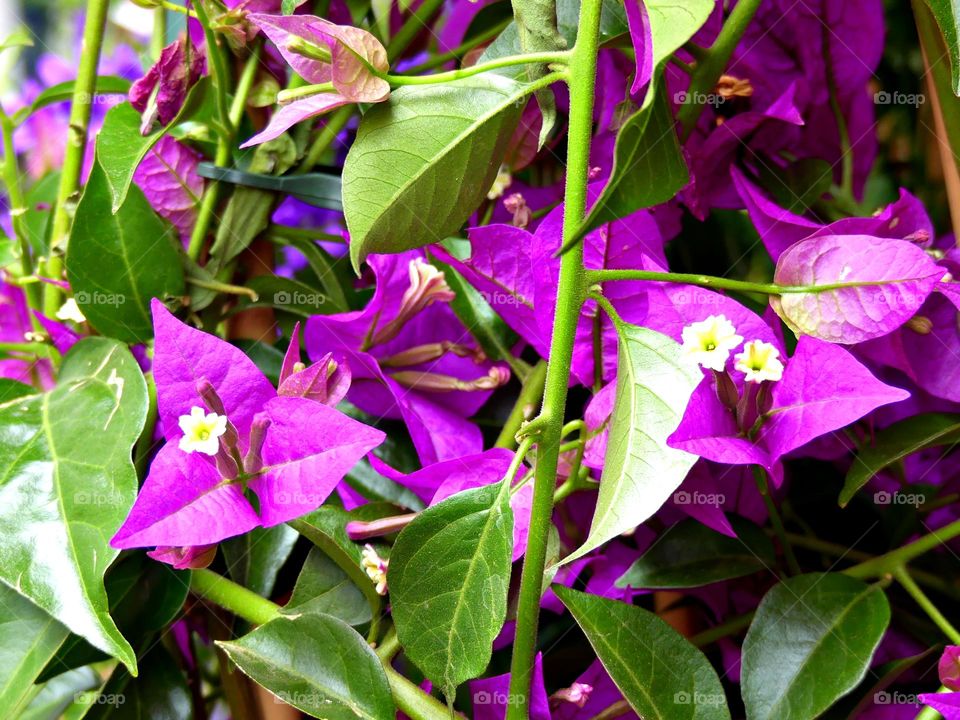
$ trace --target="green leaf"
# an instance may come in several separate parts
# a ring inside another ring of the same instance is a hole
[[[235,581],[262,596],[269,597],[273,589],[279,571],[289,557],[298,538],[298,533],[285,524],[268,528],[257,528],[239,537],[233,538],[221,544],[230,577]]]
[[[960,97],[960,49],[957,44],[960,40],[960,7],[952,0],[923,0],[932,13],[943,37],[950,59],[950,64],[952,83],[953,94]]]
[[[527,92],[525,86],[498,74],[485,74],[449,83],[401,88],[392,93],[388,101],[375,106],[365,114],[345,162],[343,174],[343,200],[345,216],[351,236],[351,259],[356,270],[369,253],[395,253],[433,243],[455,233],[481,202],[492,185],[509,140],[518,121]]]
[[[333,617],[318,612],[296,616],[282,616],[268,622],[237,641],[217,643],[243,672],[283,701],[315,717],[331,720],[394,720],[395,708],[385,672],[373,650],[349,625]]]
[[[31,47],[34,45],[31,33],[27,27],[19,27],[3,39],[0,43],[0,52],[14,48]]]
[[[621,127],[615,144],[614,163],[609,181],[591,210],[583,227],[585,232],[642,208],[656,205],[669,199],[688,182],[688,172],[681,154],[670,107],[660,81],[665,66],[670,56],[694,35],[707,19],[715,6],[714,0],[688,0],[680,4],[673,0],[645,0],[649,18],[653,45],[653,75],[643,105]]]
[[[49,680],[41,686],[31,688],[37,692],[23,712],[15,716],[19,720],[49,720],[53,718],[65,719],[67,710],[76,703],[85,701],[88,693],[98,688],[103,682],[91,667],[83,667],[64,672]],[[89,710],[89,703],[84,710]]]
[[[127,515],[136,495],[137,479],[130,452],[142,429],[147,411],[147,391],[141,370],[126,346],[105,338],[87,338],[76,344],[63,361],[58,385],[49,393],[25,397],[0,405],[0,464],[5,470],[0,482],[0,525],[7,529],[0,539],[0,579],[100,649],[116,657],[136,673],[136,660],[132,649],[108,613],[108,601],[103,582],[104,573],[119,553],[107,543]]]
[[[34,689],[33,684],[43,668],[54,655],[69,633],[68,629],[45,612],[10,588],[0,584],[0,707],[11,714],[27,700]]]
[[[127,101],[108,110],[97,139],[97,147],[105,149],[102,153],[98,151],[98,159],[103,168],[111,200],[109,207],[116,214],[124,203],[136,169],[149,151],[170,128],[197,114],[201,109],[206,98],[208,81],[205,77],[191,88],[178,114],[167,127],[159,129],[147,135],[141,135],[141,114]]]
[[[881,588],[837,573],[814,573],[793,577],[772,588],[762,600],[744,641],[742,657],[742,692],[748,720],[807,720],[818,716],[859,683],[867,672],[873,654],[889,624],[891,608]]]
[[[664,531],[660,539],[637,560],[617,581],[616,586],[646,589],[690,588],[739,577],[775,566],[775,552],[772,542],[757,525],[735,516],[730,522],[738,536],[733,538],[711,529],[694,519],[687,519]]]
[[[110,568],[105,578],[110,614],[122,634],[136,647],[140,647],[146,639],[169,624],[179,613],[185,601],[189,585],[190,571],[175,571],[171,566],[154,561],[141,552],[124,557]],[[107,655],[92,646],[78,635],[71,635],[41,673],[39,680],[50,680],[67,669],[79,667],[107,659]]]
[[[658,616],[639,607],[555,585],[553,589],[580,626],[604,667],[627,701],[640,717],[676,720],[730,720],[724,691],[716,672],[704,655]]]
[[[27,236],[31,246],[37,255],[46,255],[49,251],[49,230],[52,211],[55,206],[60,180],[60,172],[51,172],[41,179],[28,190],[25,199],[26,211],[24,215],[24,223]]]
[[[342,569],[317,547],[311,549],[304,564],[291,597],[281,612],[288,614],[295,614],[320,612],[336,617],[352,626],[358,626],[371,621],[371,612],[362,592],[350,579]]]
[[[88,698],[91,708],[86,720],[126,720],[130,718],[149,718],[153,720],[190,720],[194,717],[191,696],[185,678],[178,665],[161,643],[156,643],[141,660],[142,672],[140,678],[134,678],[125,669],[118,667],[100,693]]]
[[[624,324],[618,326],[619,351],[616,401],[610,424],[606,455],[597,504],[589,535],[584,545],[563,560],[570,562],[645,521],[657,511],[680,484],[696,460],[696,456],[667,446],[667,438],[676,430],[691,395],[702,376],[699,369],[680,359],[680,345],[667,336],[648,329]]]
[[[43,90],[33,101],[30,105],[17,111],[14,116],[15,123],[19,124],[23,122],[31,115],[41,109],[50,105],[71,100],[74,92],[75,84],[74,79],[54,85]],[[131,84],[129,80],[115,76],[98,76],[96,79],[94,95],[127,95]]]
[[[419,497],[406,487],[376,472],[365,457],[353,467],[345,479],[348,484],[368,499],[388,502],[415,511],[423,510],[425,505]]]
[[[491,657],[491,648],[505,621],[513,544],[513,518],[509,503],[510,483],[502,482],[458,493],[423,511],[399,534],[390,557],[389,585],[393,616],[399,639],[407,657],[451,698],[458,685],[483,673]]]
[[[860,449],[848,471],[839,498],[840,507],[845,507],[860,489],[875,475],[887,467],[923,449],[960,443],[960,415],[936,414],[924,414],[907,418],[891,425],[876,434],[871,444]]]
[[[274,236],[269,239],[276,244],[293,247],[304,255],[315,275],[330,303],[337,308],[339,312],[345,312],[350,309],[346,297],[346,291],[352,289],[353,277],[345,263],[341,262],[341,258],[335,258],[315,242],[304,238]]]
[[[99,155],[77,208],[69,240],[67,259],[68,277],[77,303],[88,320],[103,334],[129,342],[143,342],[152,337],[152,321],[149,306],[151,299],[184,294],[184,274],[175,243],[179,241],[171,227],[157,216],[139,188],[131,188],[123,204],[114,215],[110,209],[111,196]]]

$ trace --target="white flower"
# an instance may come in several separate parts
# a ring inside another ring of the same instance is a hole
[[[86,322],[86,318],[80,309],[74,298],[68,298],[63,304],[56,313],[56,318],[65,321],[72,321],[76,323],[81,323]]]
[[[186,453],[197,452],[212,456],[217,454],[219,447],[219,439],[226,431],[227,417],[213,413],[206,414],[201,407],[193,406],[189,415],[181,415],[177,421],[184,434],[179,443],[179,448]]]
[[[376,586],[376,590],[379,595],[386,595],[387,591],[387,573],[389,561],[380,557],[374,548],[371,545],[367,544],[363,546],[361,562],[364,569],[367,574]]]
[[[718,372],[723,370],[731,351],[743,341],[742,336],[737,335],[735,326],[723,315],[709,317],[702,321],[693,323],[682,329],[682,355],[704,367]]]
[[[746,382],[760,383],[764,381],[777,381],[782,378],[784,367],[783,363],[778,359],[780,354],[777,348],[771,344],[758,340],[754,340],[746,343],[743,351],[735,355],[735,369],[744,373]]]

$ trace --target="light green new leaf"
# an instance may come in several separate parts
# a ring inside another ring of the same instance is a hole
[[[691,395],[702,376],[698,368],[682,361],[680,357],[680,345],[667,336],[645,328],[624,324],[618,327],[619,350],[616,402],[610,424],[606,455],[597,504],[589,535],[584,545],[563,560],[564,564],[582,556],[613,538],[645,521],[657,511],[681,483],[696,460],[696,456],[667,446],[667,439],[678,426]]]
[[[806,720],[817,717],[862,680],[871,664],[871,658],[889,623],[890,607],[882,589],[838,573],[812,573],[793,577],[772,588],[761,601],[743,644],[741,688],[748,720]]]
[[[34,689],[33,684],[46,664],[55,654],[69,634],[68,629],[45,612],[7,586],[0,584],[0,706],[12,714],[29,698]]]
[[[110,209],[115,214],[124,203],[137,167],[149,151],[170,128],[198,113],[206,96],[208,81],[205,77],[192,87],[179,112],[168,127],[161,128],[147,135],[141,135],[142,115],[128,102],[117,105],[109,110],[97,138],[98,158],[104,170],[111,197]]]
[[[730,720],[724,691],[716,672],[703,653],[656,615],[639,607],[555,585],[554,590],[586,635],[602,664],[627,701],[640,717],[661,720]]]
[[[184,276],[177,246],[179,239],[169,225],[156,215],[140,189],[132,187],[118,213],[112,214],[110,208],[111,196],[99,154],[78,206],[71,231],[67,256],[67,273],[77,303],[87,318],[101,333],[129,342],[142,342],[152,337],[152,320],[149,306],[151,298],[184,294]]]
[[[270,621],[236,641],[217,643],[243,672],[283,701],[315,717],[331,720],[393,720],[396,711],[384,669],[371,648],[350,626],[338,619],[321,613],[311,613],[295,616],[282,616]]]
[[[528,94],[525,86],[498,74],[485,74],[449,83],[399,88],[387,102],[376,105],[365,114],[345,162],[343,172],[343,202],[346,221],[351,237],[351,259],[356,270],[369,253],[395,253],[430,244],[455,233],[489,191]]]
[[[839,503],[842,507],[847,505],[857,492],[878,472],[913,453],[931,447],[960,444],[960,416],[932,413],[909,417],[893,424],[878,432],[871,443],[860,450],[848,471],[839,498]]]
[[[103,581],[104,573],[119,552],[109,546],[109,540],[125,518],[136,496],[137,480],[130,452],[142,429],[147,409],[147,392],[142,372],[126,346],[105,338],[87,338],[76,345],[64,359],[58,385],[49,393],[24,397],[0,405],[0,503],[0,525],[7,529],[0,538],[0,579],[96,647],[118,658],[136,673],[136,661],[132,648],[119,632],[108,611],[108,601]]]
[[[425,510],[400,533],[391,554],[388,578],[393,616],[399,639],[407,657],[450,698],[458,685],[483,673],[491,657],[492,643],[502,628],[506,615],[513,543],[513,518],[509,503],[509,483],[503,482],[458,493]]]
[[[34,44],[32,35],[29,29],[25,27],[20,27],[11,33],[0,42],[0,52],[13,48],[32,47]]]
[[[591,210],[584,225],[585,231],[629,214],[639,209],[658,204],[670,198],[688,182],[688,173],[680,151],[668,100],[660,87],[663,70],[670,56],[694,35],[707,19],[715,6],[714,0],[687,0],[680,4],[674,0],[645,0],[650,24],[654,70],[649,88],[640,109],[625,121],[617,137],[614,154],[614,163],[609,181]]]

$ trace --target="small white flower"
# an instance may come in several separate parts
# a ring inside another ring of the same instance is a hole
[[[361,560],[364,570],[376,586],[376,590],[379,595],[386,595],[387,591],[387,573],[389,561],[381,558],[373,547],[369,544],[365,544],[362,550],[362,556]]]
[[[86,318],[80,309],[74,298],[68,298],[63,304],[56,313],[56,318],[63,321],[72,321],[76,323],[82,323],[86,322]]]
[[[754,340],[746,343],[743,351],[735,355],[735,369],[744,373],[746,382],[760,383],[764,381],[777,381],[782,378],[784,367],[783,363],[778,359],[780,354],[777,348],[771,344],[758,340]]]
[[[179,427],[185,433],[179,442],[179,448],[186,453],[197,452],[212,456],[217,454],[219,447],[219,439],[226,431],[227,417],[213,413],[206,414],[201,407],[193,406],[189,415],[181,415],[178,420]]]
[[[723,370],[731,351],[743,341],[742,336],[737,335],[735,326],[723,315],[709,317],[702,321],[693,323],[682,329],[682,355],[704,367],[718,372]]]
[[[493,183],[487,194],[488,200],[494,200],[501,197],[512,182],[512,177],[508,166],[502,164]]]

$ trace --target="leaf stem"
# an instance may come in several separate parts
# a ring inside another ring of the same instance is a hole
[[[902,566],[893,571],[893,576],[898,582],[950,641],[953,645],[960,645],[960,633],[947,619],[914,581],[906,567]]]
[[[98,67],[109,6],[109,0],[88,0],[77,77],[74,85],[65,150],[57,196],[51,227],[51,253],[47,263],[47,276],[58,281],[63,269],[62,257],[58,253],[65,250],[72,221],[72,209],[80,188]],[[60,304],[61,290],[56,284],[47,284],[44,289],[44,313],[50,317],[54,316]]]
[[[723,26],[713,45],[699,57],[688,90],[688,97],[704,97],[712,93],[713,89],[726,67],[733,52],[759,7],[761,0],[741,0],[734,7]],[[689,137],[706,105],[698,102],[690,102],[682,105],[678,113],[678,120],[682,128],[681,136],[684,140]]]
[[[960,519],[933,531],[908,544],[844,570],[844,574],[862,579],[892,574],[915,558],[930,551],[956,537],[960,535]]]
[[[547,369],[547,363],[541,360],[529,373],[522,387],[515,404],[502,429],[494,447],[511,449],[517,445],[516,436],[532,407],[542,399]]]
[[[772,526],[780,544],[791,575],[799,575],[802,571],[794,553],[792,546],[789,540],[779,511],[770,494],[767,473],[761,466],[753,465],[752,469],[755,482],[769,515]]]
[[[260,625],[279,617],[280,606],[240,585],[207,569],[192,570],[190,585],[191,592],[228,610],[251,623]],[[414,720],[446,720],[449,716],[447,709],[440,702],[398,673],[391,667],[389,658],[381,658],[397,707]],[[390,639],[388,634],[385,643]]]
[[[583,239],[575,241],[561,261],[553,332],[547,367],[543,405],[537,427],[540,428],[528,544],[522,571],[518,603],[516,632],[511,667],[510,695],[517,701],[508,705],[506,720],[525,720],[529,715],[531,679],[535,653],[542,586],[551,516],[575,333],[586,289],[583,262]],[[583,0],[580,9],[578,39],[572,51],[569,76],[570,106],[563,232],[564,240],[572,240],[585,216],[599,35],[601,0]]]
[[[467,52],[496,38],[511,22],[511,18],[505,18],[504,20],[447,52],[433,56],[419,65],[409,69],[404,73],[408,75],[418,75],[453,60],[462,58]]]
[[[465,68],[427,75],[391,75],[386,73],[378,74],[393,86],[434,84],[450,82],[505,67],[532,64],[553,64],[566,65],[570,60],[571,56],[570,51],[555,51],[507,56]]]

